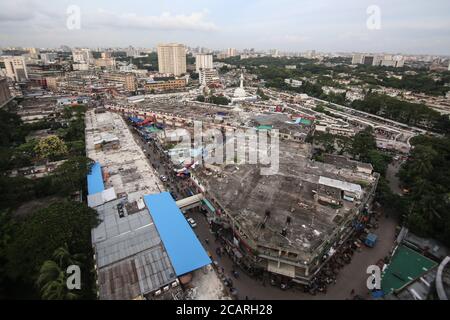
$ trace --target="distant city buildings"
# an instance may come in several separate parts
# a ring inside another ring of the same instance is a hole
[[[399,68],[404,66],[404,60],[403,56],[397,55],[398,56],[388,55],[369,55],[358,53],[352,55],[352,65],[361,64],[376,66],[380,66],[391,67]]]
[[[132,92],[136,91],[137,86],[136,85],[136,78],[134,74],[122,73],[106,73],[102,75],[102,79],[107,80],[105,81],[116,82],[122,84],[125,90]]]
[[[352,58],[352,63],[353,65],[357,64],[361,64],[363,63],[364,55],[362,54],[354,54]]]
[[[40,56],[41,62],[44,64],[48,64],[55,63],[57,57],[57,53],[51,52],[49,53],[41,53]]]
[[[138,57],[140,55],[140,51],[131,46],[129,46],[126,51],[126,56],[129,57]]]
[[[305,52],[302,56],[309,59],[312,59],[316,57],[316,51],[314,50],[309,50]]]
[[[237,55],[237,52],[235,48],[228,48],[227,51],[227,55],[228,57],[232,57]]]
[[[89,50],[91,49],[75,49],[72,51],[73,61],[74,63],[89,64],[91,64],[93,60],[93,56],[91,51]]]
[[[102,52],[101,57],[100,59],[95,59],[95,66],[103,69],[107,69],[114,70],[116,67],[116,63],[115,58],[112,58],[110,52]]]
[[[173,44],[162,44],[158,45],[157,49],[159,70],[160,73],[168,74],[172,74],[176,76],[179,76],[186,73],[186,50],[184,45],[172,43]]]
[[[199,73],[201,69],[212,69],[213,67],[213,56],[210,54],[197,54],[196,57],[196,72]]]
[[[273,57],[279,57],[279,51],[276,49],[272,49],[270,50],[269,51],[269,55]]]

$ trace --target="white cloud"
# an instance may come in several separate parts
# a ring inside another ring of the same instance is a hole
[[[153,29],[168,30],[189,30],[212,31],[219,29],[214,23],[206,20],[207,12],[206,10],[199,12],[194,12],[189,15],[179,14],[174,15],[169,12],[164,12],[158,16],[149,16],[139,15],[135,13],[116,13],[102,9],[98,9],[96,13],[87,19],[87,24],[95,26],[117,27],[126,28]]]

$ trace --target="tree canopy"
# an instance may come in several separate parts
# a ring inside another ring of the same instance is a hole
[[[400,170],[399,175],[404,187],[411,191],[407,196],[408,203],[408,213],[406,217],[406,222],[412,231],[424,236],[429,236],[442,241],[450,246],[450,137],[437,138],[437,137],[418,136],[412,139],[413,149],[410,156]]]

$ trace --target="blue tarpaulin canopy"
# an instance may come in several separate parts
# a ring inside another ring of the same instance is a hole
[[[100,163],[96,162],[92,167],[90,172],[87,177],[88,189],[88,194],[90,195],[98,193],[104,191],[104,186],[101,167]]]
[[[144,121],[145,120],[135,117],[129,117],[129,120],[135,123],[139,123]]]
[[[211,263],[211,261],[201,244],[172,197],[167,191],[162,193],[143,196],[146,205],[149,210],[175,271],[178,276],[191,272]]]

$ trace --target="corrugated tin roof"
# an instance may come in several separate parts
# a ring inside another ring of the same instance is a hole
[[[337,180],[322,176],[320,176],[319,181],[318,183],[324,185],[340,189],[344,191],[352,192],[361,195],[362,193],[362,189],[360,185],[351,183],[345,181]]]
[[[178,276],[191,272],[211,263],[210,259],[190,226],[181,212],[172,196],[167,192],[143,196],[144,200],[155,223],[171,262]]]
[[[141,211],[120,218],[118,213],[117,206],[122,200],[116,200],[105,203],[96,208],[101,222],[97,227],[92,230],[92,241],[95,248],[99,279],[100,299],[132,299],[141,294],[145,294],[156,290],[176,279],[176,274],[151,217],[146,207]]]

